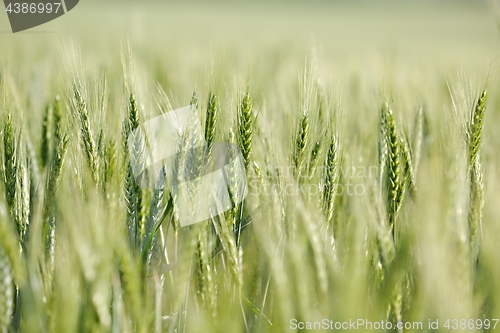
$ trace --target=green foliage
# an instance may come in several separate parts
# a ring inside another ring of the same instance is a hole
[[[497,262],[500,209],[495,204],[497,197],[494,187],[498,160],[492,152],[500,137],[485,120],[487,95],[484,91],[475,102],[452,100],[453,106],[472,112],[447,124],[449,95],[439,90],[418,95],[408,86],[381,93],[382,105],[358,92],[372,89],[372,77],[362,78],[340,97],[339,89],[312,70],[307,82],[297,82],[276,70],[252,80],[252,91],[244,93],[225,76],[207,78],[188,99],[194,87],[160,78],[168,90],[186,94],[184,102],[172,97],[172,105],[190,103],[189,129],[181,133],[176,155],[167,168],[159,168],[151,188],[138,186],[130,158],[145,158],[146,147],[128,138],[163,107],[167,96],[150,89],[147,82],[163,75],[141,58],[144,81],[133,75],[124,78],[113,66],[109,79],[110,87],[126,86],[123,91],[112,88],[106,99],[87,71],[79,80],[64,72],[62,84],[49,80],[41,97],[6,79],[8,71],[2,69],[2,140],[0,226],[0,332],[288,332],[291,320],[316,321],[326,318],[341,322],[362,318],[376,322],[423,322],[425,327],[402,332],[425,331],[429,318],[498,318],[500,314],[500,269]],[[225,193],[231,205],[225,213],[186,227],[179,224],[178,193],[171,186],[202,176],[215,140],[234,142],[243,157],[248,195],[237,205],[235,195],[243,183],[234,164],[224,170]],[[206,100],[204,134],[193,126],[201,117],[198,103]],[[189,149],[203,135],[209,149]],[[238,79],[240,73],[228,65],[228,73]],[[220,80],[216,95],[211,89],[214,80]],[[416,98],[426,100],[414,112]],[[88,94],[83,87],[95,87],[96,94]],[[37,115],[32,121],[18,110]],[[305,96],[296,97],[296,82]],[[268,82],[287,82],[277,89]],[[72,87],[69,95],[62,95],[65,87]],[[43,98],[32,105],[24,100]],[[442,78],[436,73],[431,78],[440,83]],[[47,104],[44,114],[35,108]]]

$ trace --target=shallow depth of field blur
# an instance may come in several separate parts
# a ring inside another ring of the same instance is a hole
[[[500,1],[346,1],[81,1],[75,9],[53,22],[12,35],[5,12],[0,17],[0,332],[228,332],[349,331],[341,324],[356,322],[360,332],[500,332],[500,209],[499,205],[500,89],[498,77],[500,48]],[[177,196],[160,177],[155,189],[139,189],[132,176],[126,135],[149,119],[189,104],[198,114],[206,141],[238,143],[245,161],[248,195],[242,204],[214,218],[181,228],[174,206]]]

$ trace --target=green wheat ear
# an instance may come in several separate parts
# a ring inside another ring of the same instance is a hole
[[[482,213],[484,206],[484,196],[485,194],[483,176],[481,169],[480,155],[479,153],[482,137],[482,132],[487,98],[488,96],[484,89],[471,112],[471,118],[467,128],[466,135],[468,143],[469,157],[469,181],[470,185],[468,223],[471,258],[475,263],[479,255],[479,251],[482,237],[481,233]]]
[[[321,148],[321,143],[323,143],[319,140],[315,142],[313,147],[311,151],[308,163],[308,173],[309,179],[313,177],[317,167],[319,160]]]
[[[10,211],[11,217],[15,218],[15,199],[16,195],[17,173],[17,152],[14,135],[14,128],[13,130],[11,115],[7,114],[5,119],[4,132],[4,179],[6,195],[6,200]],[[17,226],[18,232],[22,232],[20,226]]]
[[[130,96],[129,101],[129,117],[130,129],[132,132],[138,128],[140,123],[139,122],[139,115],[137,105],[133,92]]]
[[[139,111],[137,107],[137,102],[133,93],[130,96],[128,106],[128,117],[124,122],[123,144],[124,145],[127,169],[125,176],[125,197],[127,208],[127,222],[130,234],[130,240],[137,249],[141,240],[145,234],[145,219],[143,199],[143,193],[141,188],[137,183],[134,177],[131,162],[127,159],[130,157],[129,153],[129,149],[133,149],[135,154],[139,155],[140,159],[143,155],[143,148],[140,144],[136,147],[133,142],[133,147],[128,147],[128,136],[139,128]]]
[[[219,108],[217,96],[214,94],[210,94],[207,106],[207,110],[205,128],[205,140],[207,144],[207,149],[210,155],[212,146],[215,136],[215,130],[218,117]]]
[[[479,150],[481,142],[486,103],[488,96],[487,91],[483,90],[475,105],[476,106],[472,109],[470,123],[469,121],[467,132],[467,139],[469,146],[469,169],[470,171],[478,159]]]
[[[105,136],[104,131],[102,128],[99,133],[97,144],[97,156],[99,171],[99,179],[101,183],[99,184],[103,190],[103,192],[105,188],[106,174],[105,176],[106,166],[106,158],[107,150]]]
[[[84,152],[85,152],[92,176],[92,178],[95,184],[99,184],[99,171],[98,158],[96,148],[96,144],[95,140],[94,135],[91,129],[89,115],[86,102],[81,93],[75,85],[74,90],[74,96],[76,101],[77,115],[80,123]]]
[[[301,119],[296,133],[295,139],[295,143],[293,155],[293,162],[295,169],[295,175],[299,180],[301,175],[305,157],[306,149],[308,144],[309,128],[309,120],[308,115],[304,114]]]
[[[144,263],[149,263],[151,259],[152,252],[155,245],[155,228],[161,221],[164,211],[164,201],[166,182],[166,170],[164,166],[160,171],[155,186],[154,192],[151,201],[149,210],[149,214],[145,224],[145,233],[142,242],[143,246],[142,251],[146,251],[147,255]]]
[[[190,101],[190,105],[191,109],[196,110],[198,109],[198,99],[196,91],[193,91],[193,93]]]
[[[23,150],[23,154],[18,155],[21,157],[18,160],[18,177],[17,188],[16,209],[17,211],[15,221],[17,226],[18,226],[20,243],[24,245],[25,238],[29,224],[30,212],[30,196],[29,173],[29,159],[25,156],[26,152],[27,151]],[[21,142],[21,133],[18,141]]]
[[[128,142],[129,135],[137,129],[139,128],[139,114],[134,94],[132,93],[129,98],[128,102],[128,117],[124,120],[122,130],[122,141],[124,160],[126,166],[124,178],[125,178],[124,186],[127,215],[127,224],[129,231],[130,242],[135,245],[137,249],[141,240],[145,234],[145,215],[143,211],[143,195],[142,190],[135,180],[130,159],[129,149],[133,149],[141,156],[143,147],[129,147]]]
[[[40,149],[41,163],[42,169],[48,164],[50,156],[51,132],[51,108],[48,104],[46,107],[42,124],[42,141]]]
[[[412,196],[413,198],[416,194],[416,176],[414,166],[414,160],[412,152],[410,147],[409,140],[407,134],[401,139],[402,157],[402,161],[404,181],[402,181],[402,186],[405,188],[409,188],[411,197]]]
[[[393,112],[386,103],[384,106],[386,121],[387,146],[388,148],[387,165],[388,173],[387,177],[388,191],[388,205],[389,225],[394,236],[395,220],[401,206],[404,192],[404,187],[402,183],[401,166],[400,140],[395,123]]]
[[[116,150],[115,141],[113,140],[109,140],[107,146],[105,159],[104,178],[104,183],[106,184],[105,191],[107,191],[108,186],[107,184],[112,182],[114,176],[116,171],[117,165],[116,167],[117,162],[116,157]]]
[[[386,170],[388,154],[388,135],[387,131],[388,127],[387,122],[387,112],[388,106],[386,103],[381,109],[380,114],[378,140],[378,151],[379,173],[379,187],[380,185],[379,191],[382,196],[383,180],[384,174]]]
[[[241,152],[242,152],[245,168],[248,171],[250,164],[252,149],[253,128],[254,124],[253,107],[249,93],[247,92],[242,100],[238,115],[238,131],[239,133],[238,140]]]
[[[335,204],[335,197],[337,189],[339,178],[339,172],[340,168],[339,163],[339,149],[338,140],[336,136],[332,136],[329,144],[329,148],[327,154],[325,162],[324,174],[323,197],[323,209],[327,222],[331,221]]]
[[[68,145],[68,139],[65,135],[58,143],[54,150],[46,187],[43,208],[43,236],[46,246],[46,252],[50,263],[53,264],[55,249],[55,222],[53,216],[55,206],[57,198],[57,194],[60,184],[62,176],[62,170],[64,163]]]
[[[52,118],[54,135],[53,133],[54,140],[53,141],[53,145],[51,149],[56,149],[61,141],[63,141],[65,136],[63,135],[62,130],[62,114],[60,97],[57,95],[54,100]]]

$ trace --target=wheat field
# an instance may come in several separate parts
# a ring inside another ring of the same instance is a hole
[[[6,17],[0,15],[0,332],[291,332],[299,331],[420,332],[494,332],[500,329],[500,195],[496,186],[500,181],[499,82],[497,78],[500,6],[493,1],[365,1],[179,2],[85,1],[60,19],[26,32],[10,34]],[[240,160],[224,171],[228,207],[198,208],[211,197],[195,186],[189,199],[179,188],[188,179],[199,179],[225,146],[233,148]],[[172,114],[184,106],[191,116],[173,143],[165,126],[142,146],[130,139],[156,119],[174,119]],[[153,183],[143,187],[136,174],[146,150],[154,146],[175,148],[175,159],[149,173]],[[185,224],[184,215],[197,213],[206,217]],[[203,142],[203,149],[189,149]]]

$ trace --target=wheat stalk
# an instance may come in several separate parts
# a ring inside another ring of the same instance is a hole
[[[219,237],[228,259],[230,272],[233,278],[233,281],[238,292],[240,292],[243,285],[243,277],[241,257],[242,257],[242,251],[241,247],[237,247],[235,242],[234,235],[230,227],[230,223],[225,218],[221,217],[219,220]]]
[[[425,122],[425,109],[423,105],[419,107],[414,119],[413,136],[412,144],[413,158],[413,162],[414,162],[413,166],[415,178],[418,172],[424,140]]]
[[[469,212],[468,219],[469,234],[470,252],[473,263],[476,261],[479,255],[482,237],[482,223],[485,193],[484,186],[483,175],[481,169],[481,164],[478,158],[471,169],[470,176]]]
[[[199,232],[196,245],[196,261],[195,272],[197,292],[203,304],[207,306],[212,316],[216,316],[216,296],[213,269],[209,261],[207,252],[208,240],[208,231],[206,227],[202,227]]]
[[[470,184],[468,224],[469,232],[469,238],[471,258],[474,263],[477,260],[479,253],[481,243],[482,213],[484,205],[484,185],[479,152],[482,139],[482,133],[487,99],[488,95],[485,89],[481,94],[471,112],[471,117],[467,128],[466,135],[468,143],[469,159],[469,180]]]

